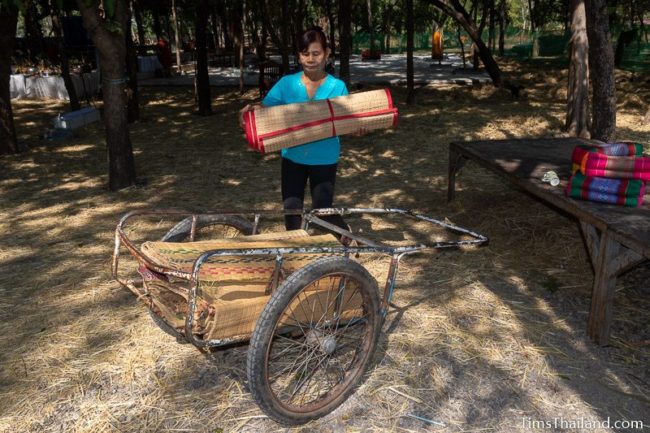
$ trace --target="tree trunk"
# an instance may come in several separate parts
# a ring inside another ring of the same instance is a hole
[[[463,69],[466,69],[466,63],[465,54],[464,43],[463,39],[461,35],[461,29],[460,25],[457,25],[457,37],[461,51],[461,56],[463,64]]]
[[[156,42],[160,40],[162,37],[162,28],[160,20],[160,13],[157,7],[154,7],[153,9],[152,7],[153,26],[154,33],[156,38]]]
[[[124,0],[117,0],[113,20],[120,28],[121,32],[112,32],[105,26],[104,21],[99,15],[97,7],[87,7],[85,0],[77,0],[77,5],[81,12],[85,28],[92,39],[99,53],[104,105],[104,118],[109,166],[109,190],[114,191],[133,185],[136,181],[134,158],[129,133],[126,108],[127,104],[124,80],[126,52],[124,31],[128,24],[128,6]]]
[[[614,55],[610,40],[610,34],[606,0],[585,0],[586,17],[589,49],[589,65],[593,91],[592,114],[592,127],[591,134],[592,138],[604,141],[614,140],[616,128],[616,102],[614,68]]]
[[[406,19],[407,41],[406,47],[407,53],[407,103],[411,105],[414,101],[414,69],[413,60],[414,38],[414,33],[413,0],[406,0]]]
[[[239,86],[240,93],[242,96],[245,91],[245,82],[244,78],[245,68],[245,48],[246,42],[245,38],[246,20],[246,0],[242,1],[239,27],[240,35],[239,60],[239,71],[240,69]]]
[[[340,51],[340,55],[339,78],[344,81],[347,87],[350,88],[350,69],[349,65],[351,44],[351,0],[339,0],[339,23],[340,27],[339,31]]]
[[[534,12],[533,0],[528,0],[529,14],[530,21],[531,27],[531,31],[534,33],[536,30],[536,22]]]
[[[222,4],[220,7],[220,12],[222,33],[224,44],[225,51],[229,52],[233,50],[233,41],[232,32],[230,31],[227,11],[225,5]]]
[[[215,52],[218,52],[219,46],[219,38],[218,23],[216,14],[213,11],[210,16],[210,18],[212,33],[213,41]]]
[[[649,107],[642,121],[642,124],[645,125],[649,125],[650,123],[650,107]]]
[[[243,32],[241,6],[240,2],[235,3],[235,8],[231,12],[230,16],[231,22],[231,26],[233,30],[234,42],[234,62],[233,67],[240,67],[242,61],[243,49],[244,42],[243,39]]]
[[[584,0],[571,0],[571,8],[572,12],[571,25],[570,58],[567,98],[566,130],[570,135],[589,139],[589,112],[588,108],[589,98],[589,69],[588,65],[589,53],[589,46],[587,34]]]
[[[178,70],[179,74],[182,72],[181,67],[180,40],[179,33],[179,29],[178,22],[176,14],[175,0],[172,0],[171,13],[172,13],[173,25],[175,44],[176,58]]]
[[[335,64],[336,62],[336,51],[335,30],[336,26],[335,15],[333,9],[332,0],[326,0],[326,12],[328,19],[329,27],[329,31],[330,35],[329,36],[331,48],[331,56]]]
[[[260,0],[259,6],[260,8],[260,12],[259,16],[262,20],[263,26],[267,31],[273,43],[280,52],[282,59],[282,73],[286,75],[289,71],[289,53],[288,40],[285,45],[284,36],[284,31],[282,25],[280,31],[280,36],[274,29],[278,27],[272,21],[267,7],[266,0]]]
[[[281,1],[282,7],[282,23],[281,27],[282,49],[281,48],[282,62],[283,74],[287,74],[290,70],[288,53],[289,55],[289,35],[290,29],[291,19],[289,14],[287,1]]]
[[[499,35],[498,56],[504,56],[505,35],[506,27],[506,20],[507,6],[505,0],[501,0],[499,7]]]
[[[428,2],[439,8],[443,12],[448,15],[461,25],[473,40],[477,48],[479,56],[492,80],[495,87],[500,87],[502,83],[500,70],[490,51],[482,41],[479,32],[471,18],[467,12],[458,0],[428,0]]]
[[[491,52],[495,52],[496,40],[496,30],[495,32],[496,26],[495,20],[496,15],[495,10],[495,0],[490,0],[489,13],[489,17],[488,44],[489,49],[490,48]]]
[[[375,51],[374,38],[374,30],[372,10],[372,0],[367,0],[368,24],[369,31],[369,35],[370,41],[369,39],[371,58],[373,54],[371,54]]]
[[[196,65],[196,76],[198,100],[198,114],[204,116],[212,114],[211,97],[211,92],[209,80],[207,50],[207,22],[209,14],[209,5],[208,0],[198,0],[196,5],[195,26],[195,33],[197,60]]]
[[[16,153],[22,150],[17,142],[12,112],[10,92],[11,56],[13,49],[17,25],[18,11],[12,6],[8,7],[4,6],[0,8],[0,155],[14,153]]]
[[[138,38],[138,50],[137,50],[140,55],[145,55],[146,51],[145,31],[144,29],[142,13],[139,0],[133,0],[132,3],[134,16],[136,23]]]
[[[37,4],[37,0],[26,0],[25,3],[24,20],[27,57],[29,62],[34,66],[37,62],[37,58],[43,54],[44,50],[44,37],[41,24],[38,15]]]
[[[59,51],[61,67],[61,73],[69,98],[70,111],[75,111],[81,109],[77,93],[70,75],[69,61],[68,57],[67,48],[64,41],[63,31],[60,19],[59,10],[55,8],[52,8],[51,13],[52,26],[53,32],[57,40]],[[83,81],[83,76],[80,77]]]
[[[128,77],[127,88],[126,90],[128,103],[127,108],[127,117],[129,124],[139,120],[139,96],[137,76],[137,55],[132,35],[131,24],[131,17],[129,12],[128,27],[125,33],[126,61],[126,72]]]

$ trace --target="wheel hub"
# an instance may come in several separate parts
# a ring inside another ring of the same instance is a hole
[[[318,346],[321,351],[327,355],[331,355],[335,351],[337,346],[336,342],[336,338],[332,335],[326,335],[321,331],[317,329],[313,329],[309,331],[307,331],[305,343],[312,346]]]

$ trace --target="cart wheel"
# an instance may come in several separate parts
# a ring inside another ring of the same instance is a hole
[[[272,419],[282,424],[299,425],[328,414],[347,399],[361,379],[368,366],[374,352],[381,325],[380,305],[376,281],[363,266],[349,259],[341,257],[327,257],[319,259],[290,275],[272,295],[261,313],[250,341],[247,363],[247,372],[251,393],[262,410]]]
[[[195,240],[200,240],[224,238],[231,238],[236,236],[253,234],[253,224],[248,221],[243,217],[235,215],[197,215],[195,234]],[[192,222],[192,217],[187,217],[170,229],[161,240],[168,242],[183,242],[189,240]]]

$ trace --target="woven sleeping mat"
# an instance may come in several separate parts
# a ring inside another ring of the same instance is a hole
[[[244,113],[244,126],[246,137],[250,147],[263,153],[272,152],[339,135],[355,133],[361,128],[368,130],[386,129],[396,125],[398,113],[393,104],[389,89],[373,90],[329,99],[262,108]]]
[[[142,253],[158,265],[175,270],[190,273],[196,259],[206,251],[260,248],[321,247],[340,247],[338,240],[331,234],[312,236],[301,230],[277,234],[266,234],[216,240],[178,243],[174,242],[145,242],[141,248]],[[268,282],[275,268],[275,256],[268,254],[263,255],[231,256],[213,256],[200,267],[199,280],[209,282],[226,282],[253,283]],[[287,275],[320,257],[319,254],[285,254],[283,264],[283,269]]]
[[[206,324],[204,338],[213,339],[219,339],[246,336],[250,336],[254,330],[259,317],[270,296],[262,295],[254,298],[245,299],[217,300],[212,304],[215,313],[213,320],[208,319]],[[319,321],[324,321],[332,319],[335,313],[335,294],[341,278],[333,277],[321,281],[319,285],[294,299],[286,311],[291,311],[290,315],[284,316],[280,326],[288,326],[299,327],[298,322],[302,324]],[[352,282],[348,282],[341,304],[340,319],[343,323],[352,318],[361,316],[363,300],[359,290],[354,287]]]
[[[248,338],[253,331],[259,316],[271,295],[265,294],[275,267],[275,255],[233,256],[214,257],[202,265],[200,273],[199,297],[195,317],[195,332],[202,335],[204,339]],[[336,247],[341,245],[333,235],[310,236],[303,230],[292,231],[207,241],[182,243],[166,242],[147,242],[142,245],[142,252],[158,265],[190,273],[195,259],[205,251],[216,249],[227,249],[313,246]],[[173,327],[182,332],[187,311],[187,285],[158,280],[147,283],[155,313],[161,316]],[[332,293],[328,295],[325,291],[339,286],[339,278],[331,277],[310,289],[308,293],[292,304],[294,315],[288,322],[299,321],[308,321],[305,311],[316,317],[331,316],[333,312]],[[286,254],[283,263],[283,278],[321,256],[317,254]],[[343,320],[360,315],[362,299],[358,290],[351,287],[344,299],[341,316]]]

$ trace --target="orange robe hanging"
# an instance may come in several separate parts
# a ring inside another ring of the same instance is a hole
[[[443,47],[442,32],[438,30],[433,33],[432,38],[432,58],[439,60],[443,58]]]

